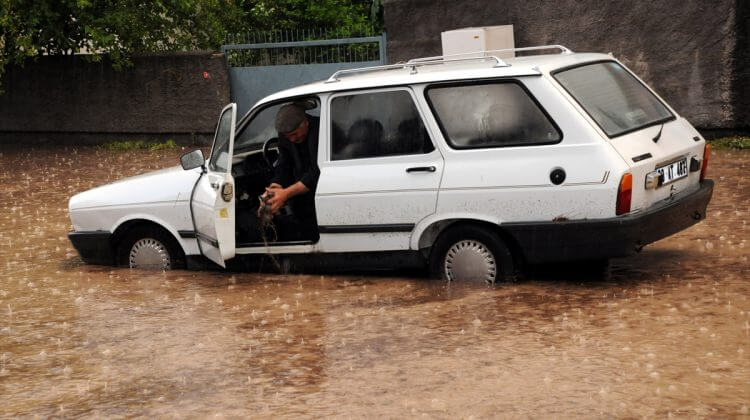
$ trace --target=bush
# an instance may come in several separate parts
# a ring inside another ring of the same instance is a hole
[[[721,149],[730,149],[741,150],[750,149],[750,137],[744,136],[730,136],[716,139],[710,142],[711,146]]]
[[[145,150],[155,151],[176,149],[179,147],[173,139],[169,139],[165,142],[149,142],[141,140],[116,141],[104,144],[100,146],[103,149],[109,151],[122,151]]]

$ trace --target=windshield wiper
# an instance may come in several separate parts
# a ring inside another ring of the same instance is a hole
[[[662,133],[663,128],[665,124],[666,123],[662,123],[660,127],[659,131],[655,137],[653,138],[652,139],[653,142],[656,143],[658,142]]]

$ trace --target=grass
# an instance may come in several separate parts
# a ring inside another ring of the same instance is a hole
[[[99,146],[108,151],[122,151],[145,150],[155,151],[176,149],[179,147],[173,139],[169,139],[164,142],[152,142],[140,140],[135,141],[131,140],[125,141],[117,141],[103,144]]]
[[[720,138],[710,141],[711,146],[718,149],[727,149],[742,150],[746,150],[750,149],[750,137],[744,136],[732,136]]]

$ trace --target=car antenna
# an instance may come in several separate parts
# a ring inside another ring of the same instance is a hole
[[[663,128],[665,124],[663,122],[660,127],[659,131],[656,136],[651,140],[655,143],[657,143],[658,142],[662,133]]]

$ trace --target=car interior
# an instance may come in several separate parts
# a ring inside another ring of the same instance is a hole
[[[279,156],[278,145],[278,136],[274,127],[275,116],[279,109],[289,101],[265,107],[239,123],[236,134],[232,169],[236,191],[236,247],[271,246],[313,244],[319,239],[317,224],[303,221],[294,215],[292,201],[299,198],[294,198],[276,215],[272,217],[259,210],[264,204],[261,198],[274,175]],[[317,98],[301,98],[293,102],[303,106],[309,115],[319,116],[320,105]],[[304,204],[314,206],[314,200],[304,200]]]

